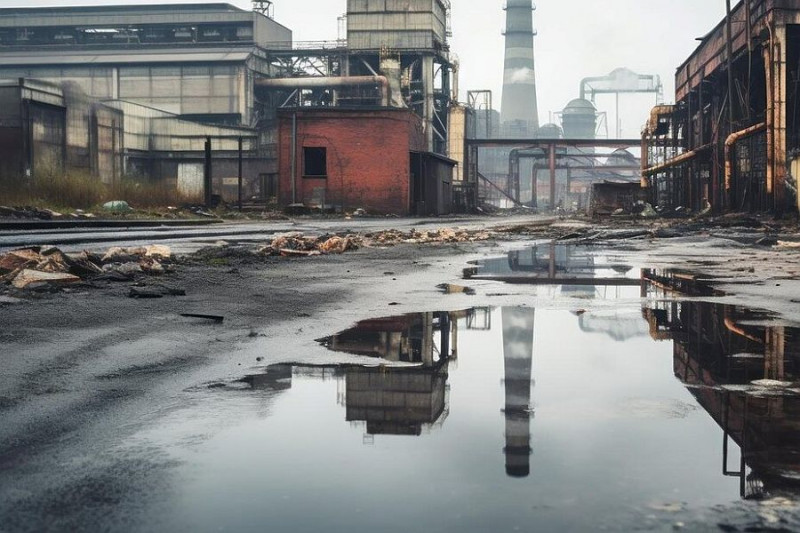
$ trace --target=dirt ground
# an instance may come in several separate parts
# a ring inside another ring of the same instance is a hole
[[[476,306],[535,305],[541,296],[530,286],[506,286],[490,281],[463,281],[462,272],[471,260],[499,255],[532,242],[553,239],[599,247],[615,260],[635,267],[677,268],[712,277],[727,294],[717,299],[773,311],[785,320],[800,324],[800,249],[794,243],[800,241],[796,225],[742,218],[707,223],[622,221],[600,225],[580,220],[496,221],[493,228],[497,233],[490,241],[365,247],[342,254],[307,257],[262,257],[243,252],[256,243],[208,250],[180,259],[173,273],[157,278],[143,278],[146,285],[164,285],[185,290],[186,295],[143,300],[128,297],[132,284],[107,282],[50,292],[23,293],[0,289],[0,351],[4,367],[0,377],[0,531],[93,530],[140,530],[161,513],[178,483],[169,473],[173,459],[159,450],[133,447],[134,436],[180,407],[196,401],[199,410],[209,409],[203,396],[217,384],[232,381],[269,364],[285,361],[314,363],[321,351],[316,340],[344,329],[361,319],[429,310],[452,310]],[[477,293],[443,295],[436,286],[442,283],[468,284]],[[181,314],[204,314],[224,317],[222,323]],[[573,308],[577,303],[567,300],[550,304]]]

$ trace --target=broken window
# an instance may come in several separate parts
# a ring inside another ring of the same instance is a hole
[[[303,176],[307,177],[327,177],[327,149],[323,147],[303,147],[304,168]]]

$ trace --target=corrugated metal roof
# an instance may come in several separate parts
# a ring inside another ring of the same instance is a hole
[[[178,49],[165,51],[138,51],[134,50],[118,51],[76,51],[72,52],[50,50],[46,51],[10,52],[0,52],[0,66],[12,66],[16,67],[25,66],[63,65],[132,64],[192,62],[244,62],[251,56],[252,50],[243,51],[217,50]]]

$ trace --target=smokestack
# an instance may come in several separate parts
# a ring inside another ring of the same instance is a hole
[[[504,450],[506,461],[506,474],[511,477],[527,477],[530,472],[531,409],[530,403],[532,382],[532,368],[535,310],[526,308],[503,308],[502,314],[505,378],[505,404],[504,408],[506,444]]]
[[[501,109],[501,123],[506,137],[535,137],[539,127],[534,54],[533,3],[532,0],[507,0],[506,13],[504,82]]]

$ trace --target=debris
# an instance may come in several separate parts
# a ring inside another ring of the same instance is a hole
[[[356,247],[348,237],[335,237],[330,238],[319,245],[319,249],[322,253],[329,254],[340,254]]]
[[[135,248],[111,247],[102,258],[101,261],[104,263],[115,261],[116,262],[124,262],[131,261],[147,253],[147,249],[141,247]]]
[[[78,209],[71,214],[72,219],[73,218],[80,219],[93,219],[97,217],[92,213],[85,212],[84,210]]]
[[[475,295],[476,291],[472,288],[454,284],[444,283],[436,286],[446,294],[458,294]]]
[[[93,281],[123,282],[133,281],[133,276],[129,274],[116,270],[109,270],[98,276],[93,279]]]
[[[712,206],[708,200],[709,199],[704,199],[704,206],[702,210],[698,213],[698,217],[704,217],[708,216],[712,214],[713,210]]]
[[[643,218],[656,218],[659,216],[658,214],[651,204],[645,203],[640,215]]]
[[[129,292],[129,298],[144,299],[154,299],[163,298],[165,295],[163,291],[156,288],[146,288],[132,287]]]
[[[280,255],[284,257],[299,256],[306,256],[306,257],[310,256],[321,255],[321,252],[313,250],[307,250],[285,249],[279,249],[278,251]]]
[[[152,258],[147,257],[143,257],[140,262],[139,265],[142,271],[149,274],[155,275],[159,275],[165,273],[166,271],[163,265],[158,261]]]
[[[64,218],[63,214],[47,209],[42,209],[34,207],[14,207],[0,206],[0,216],[27,219],[49,220],[53,219]]]
[[[13,279],[19,271],[25,268],[29,268],[35,266],[41,258],[38,252],[39,249],[24,249],[10,252],[0,257],[0,277],[10,274]]]
[[[129,297],[133,298],[152,299],[161,298],[165,296],[186,296],[186,292],[184,289],[174,288],[162,285],[154,285],[156,286],[144,287],[132,287],[129,292]]]
[[[221,323],[225,320],[223,316],[213,315],[200,314],[188,313],[183,313],[179,316],[187,318],[194,318],[212,321],[219,323]]]
[[[110,264],[104,265],[103,270],[104,273],[116,273],[132,277],[134,275],[142,272],[141,265],[137,262],[125,262],[127,263]]]
[[[162,245],[152,245],[145,248],[145,257],[158,257],[164,259],[170,259],[172,255],[171,250],[168,246]]]
[[[800,242],[784,241],[777,241],[777,247],[781,249],[800,249]]]
[[[116,212],[128,212],[133,210],[128,203],[124,201],[111,201],[106,203],[102,206],[104,210]]]
[[[43,272],[36,270],[24,269],[14,278],[12,283],[15,288],[22,289],[28,288],[36,284],[52,284],[59,285],[80,282],[81,278],[75,275],[63,273]]]
[[[769,247],[778,245],[779,241],[776,239],[772,237],[767,236],[757,240],[755,244],[761,246],[769,246]]]
[[[363,217],[367,216],[367,212],[362,208],[358,208],[353,212],[352,216],[357,217]]]

